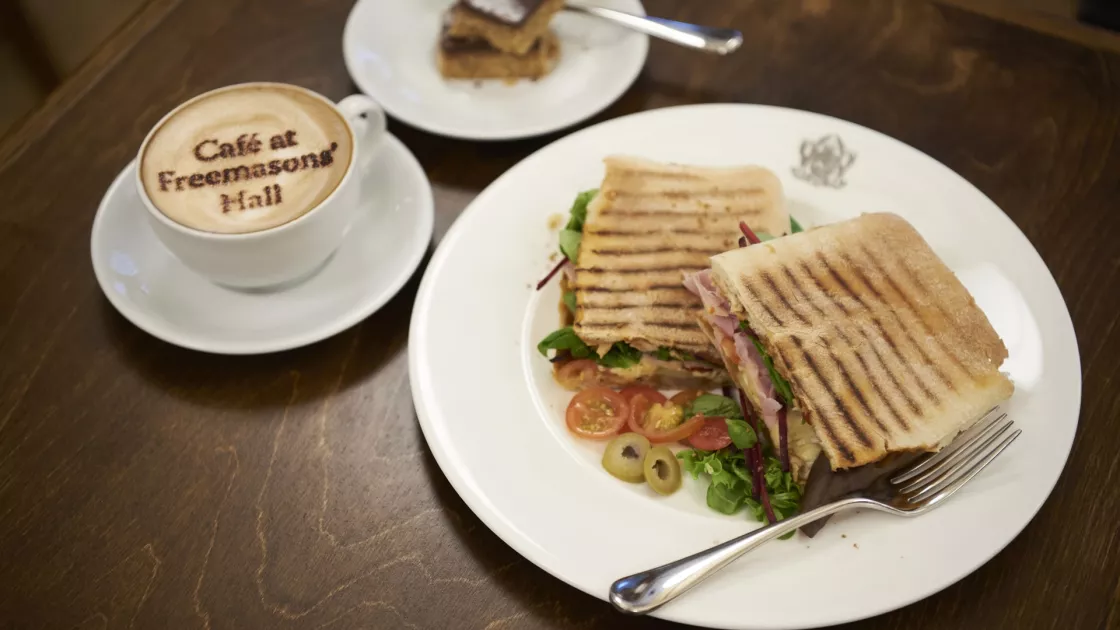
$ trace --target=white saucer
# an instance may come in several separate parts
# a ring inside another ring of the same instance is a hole
[[[640,74],[648,52],[648,38],[589,16],[560,12],[551,23],[561,40],[561,58],[554,72],[538,81],[523,81],[511,86],[499,81],[480,82],[443,79],[436,68],[435,52],[443,14],[451,0],[358,0],[349,16],[343,39],[343,52],[348,70],[357,87],[380,103],[390,115],[410,125],[440,135],[479,140],[499,140],[535,136],[571,126],[598,113],[619,98]],[[639,0],[597,0],[595,4],[637,14],[646,14]]]
[[[370,181],[363,182],[368,210],[356,221],[338,250],[314,276],[292,287],[273,292],[245,292],[220,287],[189,270],[164,248],[148,225],[148,217],[133,184],[135,162],[130,163],[112,183],[99,206],[92,228],[91,251],[94,270],[103,292],[118,311],[137,326],[160,339],[182,347],[221,354],[251,354],[278,351],[310,344],[342,331],[372,314],[399,291],[420,263],[432,238],[434,208],[430,184],[416,159],[400,141],[389,135],[375,160]]]

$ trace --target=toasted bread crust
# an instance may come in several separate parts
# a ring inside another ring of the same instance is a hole
[[[685,273],[708,268],[710,257],[735,246],[740,235],[738,224],[743,219],[756,230],[785,235],[789,230],[789,218],[784,206],[780,182],[772,172],[759,167],[705,168],[665,164],[630,157],[609,157],[599,194],[589,204],[574,282],[577,293],[576,335],[592,346],[624,341],[646,352],[663,346],[680,349],[718,363],[718,355],[694,322],[701,309],[701,301],[681,286]]]
[[[719,290],[729,297],[737,316],[749,322],[774,360],[776,368],[789,381],[800,406],[819,437],[834,470],[872,463],[895,451],[940,449],[990,408],[1012,395],[1013,385],[997,368],[1007,356],[1006,348],[967,290],[907,222],[893,214],[871,214],[764,244],[732,251],[713,258],[713,279]]]

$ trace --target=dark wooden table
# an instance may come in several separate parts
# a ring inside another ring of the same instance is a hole
[[[89,230],[102,191],[133,155],[146,130],[173,105],[206,89],[249,80],[292,81],[337,99],[354,90],[342,65],[340,40],[349,0],[157,0],[84,75],[82,86],[61,95],[0,153],[0,406],[0,628],[653,628],[669,623],[618,617],[608,605],[568,587],[519,557],[479,522],[448,485],[423,442],[411,403],[406,368],[407,327],[418,276],[384,309],[353,329],[302,350],[236,359],[189,352],[152,339],[119,316],[98,290],[88,259]],[[857,626],[873,628],[1120,628],[1120,332],[1115,326],[1120,306],[1120,58],[1086,43],[1060,39],[924,0],[763,0],[736,2],[648,0],[649,12],[690,21],[733,25],[747,34],[743,51],[718,60],[655,42],[638,83],[598,120],[650,108],[709,101],[759,102],[807,109],[852,120],[899,138],[949,165],[994,199],[1031,239],[1058,281],[1076,326],[1085,378],[1082,411],[1073,453],[1053,495],[1023,533],[989,564],[939,595]],[[558,136],[495,145],[441,139],[394,123],[392,130],[416,153],[436,188],[436,242],[475,193],[524,156]]]

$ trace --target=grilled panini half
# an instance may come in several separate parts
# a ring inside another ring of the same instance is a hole
[[[605,160],[606,174],[597,196],[589,204],[573,283],[577,301],[574,332],[592,347],[607,347],[616,342],[624,342],[647,353],[667,348],[718,362],[718,355],[695,322],[701,308],[701,301],[681,286],[684,274],[709,267],[709,257],[735,247],[740,236],[739,221],[746,221],[753,229],[778,236],[790,232],[790,219],[785,208],[779,179],[767,169],[751,166],[716,168],[664,164],[632,157],[610,157]]]
[[[802,412],[835,471],[874,463],[895,452],[938,450],[994,406],[1011,396],[1014,385],[998,370],[1008,353],[1003,343],[963,285],[905,220],[893,214],[867,214],[858,218],[714,256],[711,278],[718,292],[728,300],[732,314],[755,334],[779,373],[791,387],[796,407]]]

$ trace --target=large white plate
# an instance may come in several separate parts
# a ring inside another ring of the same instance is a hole
[[[616,482],[598,467],[599,447],[570,437],[562,426],[567,394],[549,380],[547,363],[536,352],[535,343],[555,326],[557,289],[536,294],[532,288],[555,248],[555,232],[547,228],[548,215],[565,212],[577,191],[597,186],[602,176],[601,157],[623,152],[661,160],[710,165],[763,164],[782,177],[793,216],[809,227],[871,211],[894,211],[910,221],[969,288],[1007,345],[1011,356],[1004,366],[1018,387],[1007,409],[1024,433],[1000,459],[943,508],[913,521],[867,512],[833,520],[816,538],[770,543],[657,613],[666,619],[721,628],[803,628],[845,622],[892,610],[932,594],[970,573],[1006,546],[1037,512],[1058,479],[1074,436],[1080,404],[1080,370],[1076,339],[1064,302],[1044,263],[1016,226],[982,193],[937,161],[889,137],[851,123],[811,113],[762,106],[706,105],[657,110],[606,122],[557,141],[521,162],[479,195],[446,236],[428,268],[415,305],[410,338],[410,370],[415,403],[424,434],[442,470],[465,501],[490,528],[525,557],[571,585],[602,599],[616,578],[678,558],[754,528],[747,516],[724,517],[706,509],[700,481],[666,500],[654,497],[646,488]],[[837,166],[845,162],[841,155],[855,155],[843,174]]]
[[[511,86],[498,81],[443,80],[437,69],[435,52],[443,13],[453,0],[358,0],[349,16],[343,38],[343,53],[350,75],[361,90],[379,102],[389,114],[413,126],[439,135],[482,140],[499,140],[539,135],[571,126],[601,111],[620,97],[639,75],[648,51],[648,38],[593,17],[562,12],[553,19],[552,27],[561,40],[561,60],[551,74],[538,81],[523,81]],[[639,0],[596,0],[595,4],[641,15],[646,14]]]

